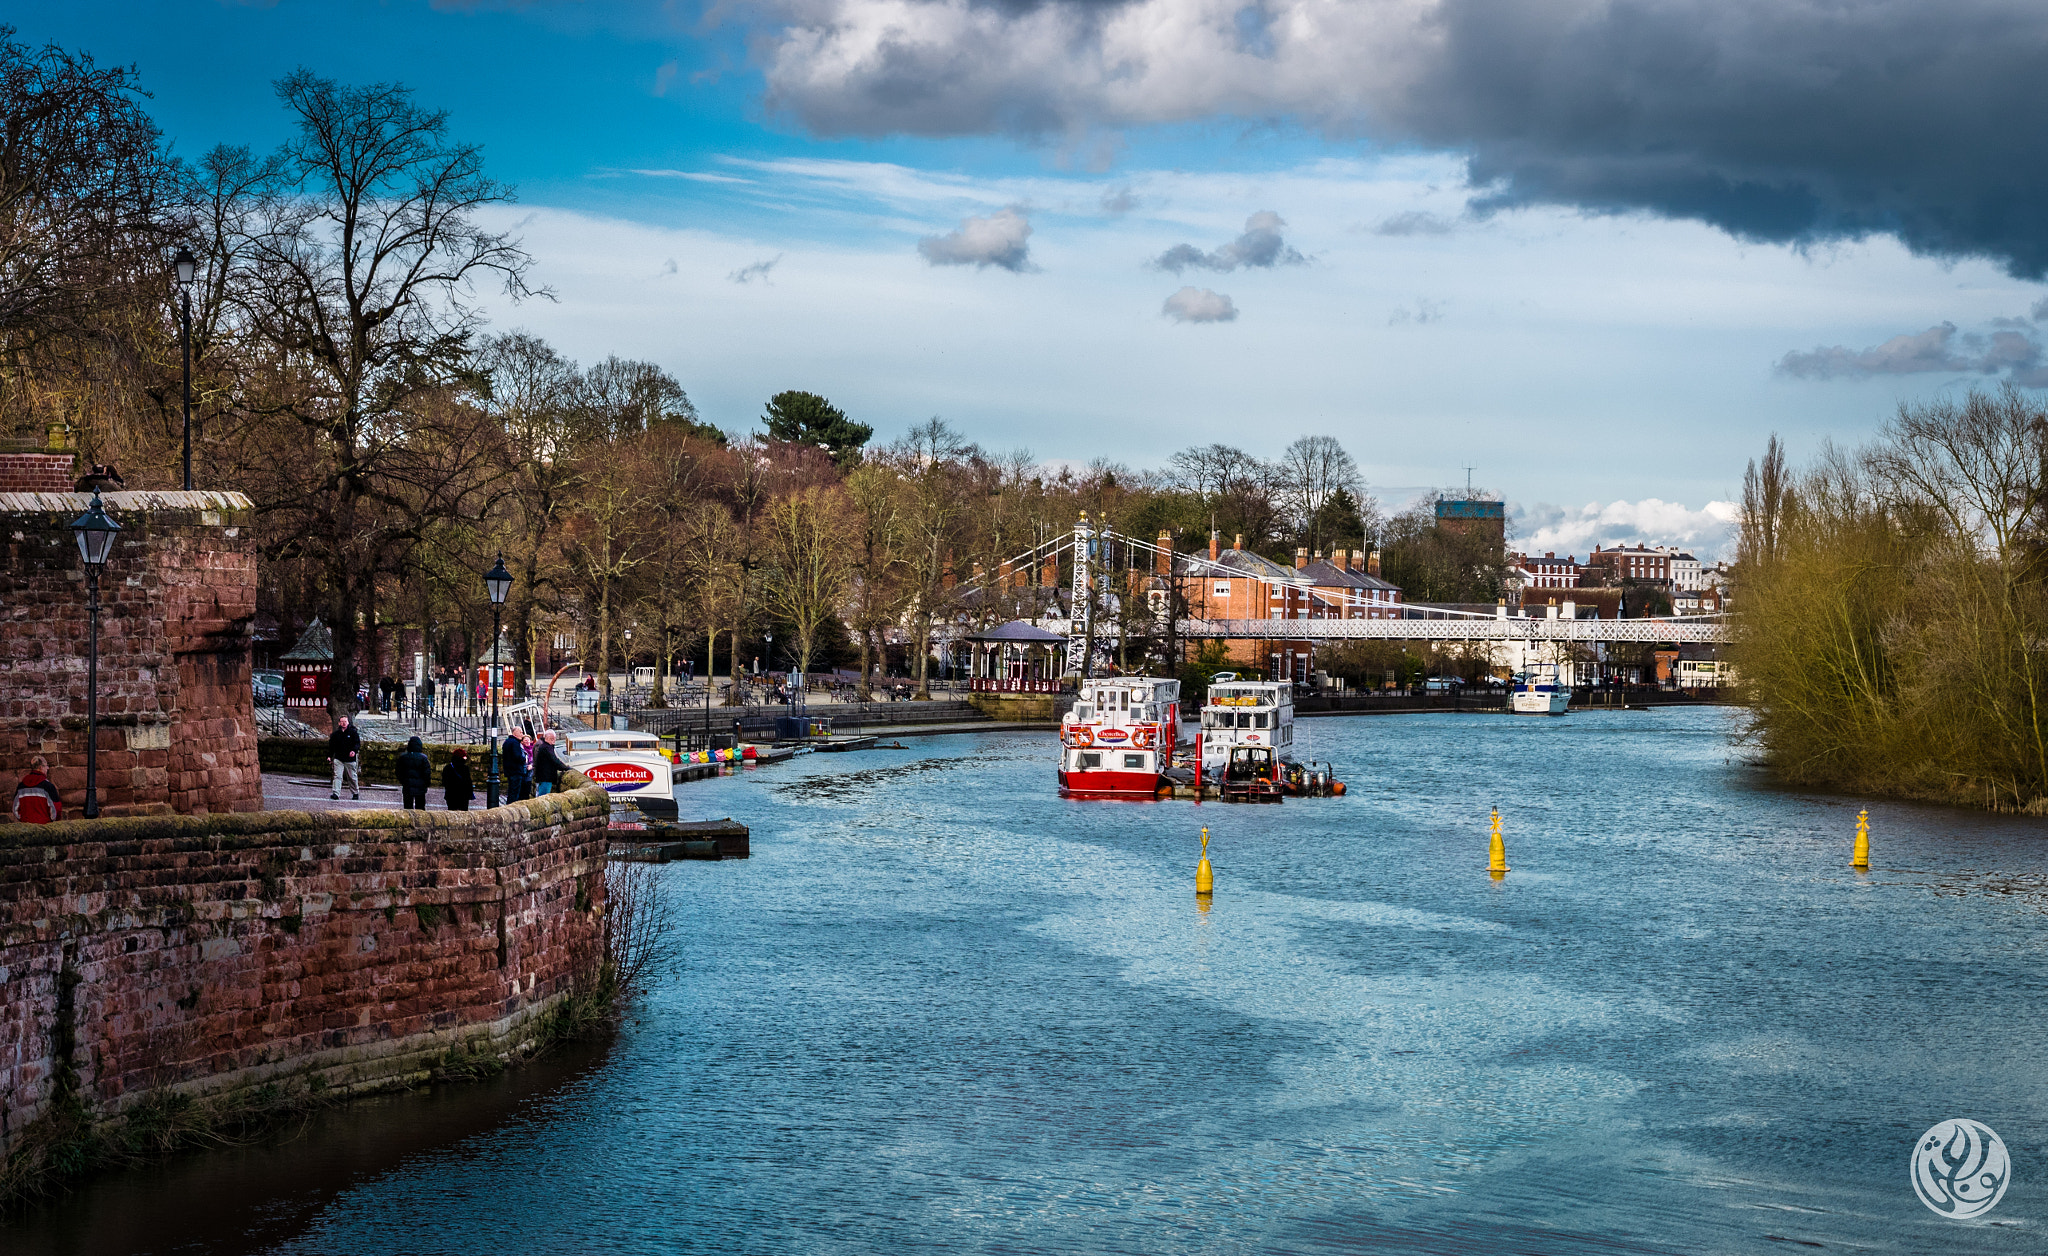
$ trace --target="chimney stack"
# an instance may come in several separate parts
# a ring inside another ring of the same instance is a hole
[[[1373,550],[1368,554],[1366,569],[1367,574],[1373,577],[1379,577],[1381,573],[1380,554],[1378,550]]]
[[[1058,583],[1058,559],[1056,553],[1049,553],[1042,559],[1040,567],[1040,586],[1049,589],[1056,588]]]
[[[1332,564],[1340,570],[1348,570],[1348,551],[1343,549],[1334,549],[1331,558]]]
[[[1208,556],[1212,562],[1218,559],[1219,555],[1220,543],[1219,533],[1213,528],[1210,534]]]
[[[1156,544],[1159,552],[1155,555],[1155,574],[1169,577],[1172,573],[1173,539],[1171,529],[1160,529]]]
[[[1295,554],[1295,567],[1297,571],[1304,570],[1309,564],[1309,550],[1305,547],[1297,547]]]
[[[1243,542],[1243,534],[1236,534],[1234,540],[1233,549],[1240,551],[1244,549]]]
[[[999,580],[1001,587],[1007,590],[1015,587],[1016,581],[1013,562],[1005,559],[999,566]]]

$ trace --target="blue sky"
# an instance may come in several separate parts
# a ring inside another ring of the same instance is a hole
[[[936,413],[991,449],[1158,466],[1176,447],[1215,440],[1272,452],[1304,432],[1338,435],[1385,502],[1473,477],[1511,500],[1530,548],[1584,551],[1592,541],[1665,540],[1718,548],[1744,463],[1775,430],[1799,453],[1864,438],[1900,403],[2000,381],[2048,382],[2037,359],[2035,224],[2002,207],[2042,201],[2022,182],[1957,210],[1945,161],[1973,160],[1968,139],[1858,138],[1860,63],[1926,31],[1783,23],[1814,5],[1652,0],[1659,39],[1591,27],[1548,51],[1501,13],[1571,11],[1596,24],[1608,4],[1495,6],[1483,29],[1515,37],[1504,53],[1459,26],[1463,0],[978,4],[963,0],[462,4],[458,3],[0,3],[20,35],[137,66],[156,118],[186,157],[222,141],[269,148],[284,136],[270,81],[300,65],[345,81],[403,81],[486,149],[490,171],[520,190],[509,214],[560,300],[492,310],[498,325],[532,329],[582,361],[614,352],[661,361],[717,424],[744,430],[775,390],[824,392],[886,438]],[[1803,98],[1805,74],[1773,79],[1775,54],[1807,39],[1841,62],[1827,95]],[[1716,80],[1654,99],[1672,48],[1710,38]],[[1973,83],[2048,67],[2000,63],[1963,29],[1954,56]],[[1883,95],[1947,99],[1945,85],[1886,82]],[[1570,63],[1582,40],[1606,50],[1583,74]]]

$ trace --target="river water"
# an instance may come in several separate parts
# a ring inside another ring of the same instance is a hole
[[[489,1083],[371,1101],[328,1114],[293,1136],[109,1177],[0,1231],[6,1253],[735,1252],[1495,1253],[1758,1252],[1813,1244],[1884,1252],[2048,1250],[2048,1066],[2048,846],[2042,821],[1874,803],[1872,872],[1847,868],[1858,800],[1771,790],[1732,747],[1733,711],[1669,709],[1534,719],[1471,714],[1303,720],[1298,751],[1336,763],[1350,796],[1264,807],[1059,801],[1046,734],[913,738],[909,750],[816,756],[684,788],[685,815],[734,815],[753,825],[753,859],[662,868],[687,922],[688,952],[613,1041]],[[2011,1148],[2014,1185],[1987,1218],[1959,1224],[1918,1203],[1906,1167],[1917,1134],[1951,1116],[1986,1121]],[[1191,892],[1201,825],[1210,826],[1217,892],[1205,913]],[[1488,807],[1503,813],[1512,873],[1486,876]]]

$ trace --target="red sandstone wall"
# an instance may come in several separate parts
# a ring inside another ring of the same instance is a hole
[[[68,493],[76,482],[73,475],[75,457],[69,454],[27,453],[0,453],[0,492],[45,492]]]
[[[101,580],[99,780],[103,815],[253,811],[262,805],[248,653],[257,577],[255,545],[240,515],[249,503],[235,494],[115,493],[104,499],[123,528]],[[47,755],[69,814],[83,805],[88,630],[86,582],[69,524],[90,500],[86,495],[0,494],[0,768],[0,797],[9,797],[33,754]]]
[[[143,817],[0,829],[0,1155],[67,1083],[101,1117],[165,1086],[217,1094],[284,1077],[313,1078],[338,1089],[373,1089],[417,1080],[452,1047],[510,1054],[531,1038],[541,1013],[596,974],[602,959],[607,802],[603,791],[586,788],[484,812],[279,812],[213,817]]]

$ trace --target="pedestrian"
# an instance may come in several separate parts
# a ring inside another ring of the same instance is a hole
[[[466,748],[457,747],[453,752],[451,759],[442,771],[442,781],[447,809],[451,811],[467,811],[474,794]]]
[[[431,763],[418,736],[408,739],[404,752],[396,758],[395,771],[402,793],[404,809],[426,810],[426,794],[433,780]]]
[[[360,800],[360,774],[361,736],[346,715],[338,718],[336,726],[328,741],[328,757],[332,766],[331,799],[338,800],[345,775],[349,782],[352,799]]]
[[[506,785],[506,801],[517,802],[530,796],[531,774],[532,768],[530,752],[524,740],[523,731],[516,729],[503,740],[501,747]]]
[[[559,787],[562,773],[566,766],[556,752],[557,733],[550,729],[542,732],[539,743],[534,748],[533,776],[536,796],[546,796]]]
[[[62,819],[61,800],[57,790],[49,778],[47,760],[41,755],[32,758],[29,769],[20,780],[13,798],[12,813],[17,821],[35,824],[50,823]]]

